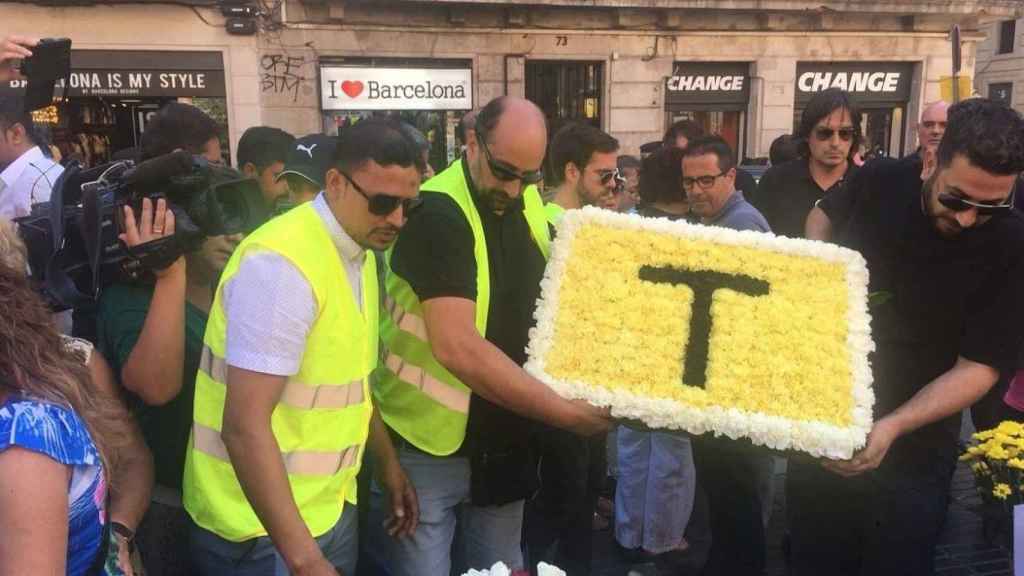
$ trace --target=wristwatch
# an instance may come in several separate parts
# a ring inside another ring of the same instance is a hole
[[[111,521],[111,532],[122,538],[127,545],[129,553],[133,553],[135,545],[134,544],[135,532],[122,523],[115,521]]]

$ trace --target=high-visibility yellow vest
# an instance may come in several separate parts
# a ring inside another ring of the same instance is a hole
[[[278,443],[295,503],[312,536],[323,535],[339,521],[345,502],[356,503],[356,477],[366,442],[372,410],[368,380],[378,361],[378,286],[374,256],[368,250],[362,272],[363,304],[360,312],[338,251],[312,203],[306,203],[262,226],[239,245],[225,268],[209,316],[195,392],[193,428],[187,451],[183,488],[184,506],[196,524],[230,541],[243,541],[268,534],[242,490],[220,435],[226,390],[225,336],[227,323],[222,304],[223,288],[236,274],[243,258],[252,251],[272,251],[288,259],[308,280],[317,304],[317,315],[308,335],[299,373],[289,378],[271,418],[271,429]]]
[[[563,216],[565,212],[565,208],[560,205],[553,202],[549,202],[544,205],[545,215],[548,223],[552,226],[556,226]]]
[[[421,450],[438,456],[449,455],[459,449],[465,437],[471,391],[434,358],[428,339],[421,303],[408,283],[388,268],[386,280],[385,312],[381,319],[381,337],[386,349],[385,362],[379,367],[373,391],[375,403],[384,421],[405,439]],[[477,273],[475,311],[475,325],[481,336],[486,336],[487,319],[490,295],[490,279],[487,246],[482,224],[465,178],[463,161],[458,161],[423,185],[422,190],[444,193],[451,197],[460,208],[472,230]],[[534,185],[523,190],[525,216],[532,236],[545,258],[549,255],[550,235],[540,194]]]

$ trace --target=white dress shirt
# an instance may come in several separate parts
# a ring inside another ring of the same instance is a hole
[[[226,360],[229,365],[257,372],[282,376],[292,376],[298,372],[305,349],[307,336],[317,316],[317,304],[311,287],[303,274],[285,257],[275,252],[263,250],[249,253],[243,259],[237,272],[223,288],[222,303],[227,319],[226,342]],[[328,232],[339,254],[358,307],[362,312],[362,271],[366,251],[349,236],[335,218],[322,192],[311,202]]]
[[[63,171],[63,167],[52,159],[45,156],[38,145],[23,154],[0,173],[0,217],[10,219],[28,215],[33,204],[48,202],[54,184]]]

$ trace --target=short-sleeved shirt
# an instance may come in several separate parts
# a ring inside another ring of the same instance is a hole
[[[244,256],[235,275],[222,285],[221,302],[227,318],[225,359],[229,365],[260,373],[287,376],[296,375],[300,369],[309,332],[316,320],[318,309],[312,286],[301,271],[287,258],[275,251],[250,249]],[[362,273],[366,251],[347,234],[332,212],[322,192],[309,204],[318,216],[334,245],[346,276],[336,280],[349,283],[358,310],[362,309]]]
[[[153,455],[156,483],[161,486],[181,491],[186,450],[192,422],[195,380],[200,361],[207,318],[206,313],[186,301],[185,305],[185,343],[181,390],[175,398],[161,406],[149,406],[136,397],[131,404],[144,437]],[[142,331],[153,294],[152,286],[120,284],[105,288],[100,301],[97,326],[100,350],[109,361],[116,376],[120,379],[121,372]]]
[[[939,235],[923,208],[920,164],[886,159],[871,161],[841,191],[818,204],[836,225],[838,243],[861,252],[867,262],[870,276],[868,293],[883,293],[889,300],[870,309],[876,352],[872,355],[876,419],[895,410],[938,376],[952,368],[958,356],[1005,371],[1014,369],[1021,341],[1022,307],[1019,296],[1024,288],[1024,219],[1016,213],[998,216],[949,240]],[[889,455],[894,459],[925,466],[937,456],[952,459],[959,431],[959,414],[911,433],[898,440]]]
[[[490,298],[486,338],[519,365],[525,364],[529,330],[534,324],[533,314],[539,294],[546,261],[531,233],[523,213],[524,204],[521,196],[507,207],[503,215],[496,215],[478,196],[463,162],[466,180],[480,216],[487,245],[490,280]],[[473,232],[465,216],[451,197],[438,192],[424,191],[422,207],[409,218],[396,243],[390,263],[393,272],[407,281],[421,301],[442,297],[457,297],[475,301],[477,295]],[[525,441],[526,432],[533,429],[528,421],[473,394],[467,436],[467,444],[486,436],[494,440]]]
[[[0,217],[11,219],[29,214],[32,205],[49,201],[54,183],[63,172],[63,167],[45,155],[39,146],[35,146],[21,155],[0,173]]]
[[[13,393],[0,404],[0,452],[14,446],[44,455],[71,468],[71,480],[68,486],[68,538],[66,572],[68,576],[84,575],[93,566],[102,545],[106,521],[106,500],[107,490],[101,457],[83,420],[71,408]]]
[[[806,218],[817,201],[838,190],[856,173],[857,167],[850,162],[844,177],[827,190],[822,189],[812,177],[808,158],[801,158],[769,168],[762,177],[759,183],[756,195],[749,200],[762,214],[775,234],[795,238],[803,238],[805,233]]]

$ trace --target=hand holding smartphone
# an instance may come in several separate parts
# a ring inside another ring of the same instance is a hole
[[[19,65],[20,61],[33,55],[32,49],[39,43],[39,39],[21,36],[10,36],[3,39],[0,43],[0,82],[5,82],[20,78],[20,72]]]
[[[67,82],[70,78],[71,62],[71,40],[67,38],[45,38],[38,41],[31,51],[30,55],[21,60],[20,71],[23,76],[28,79],[28,85],[26,89],[25,104],[26,111],[33,111],[50,105],[54,97],[54,88],[58,79],[65,81],[63,94],[66,98]]]

